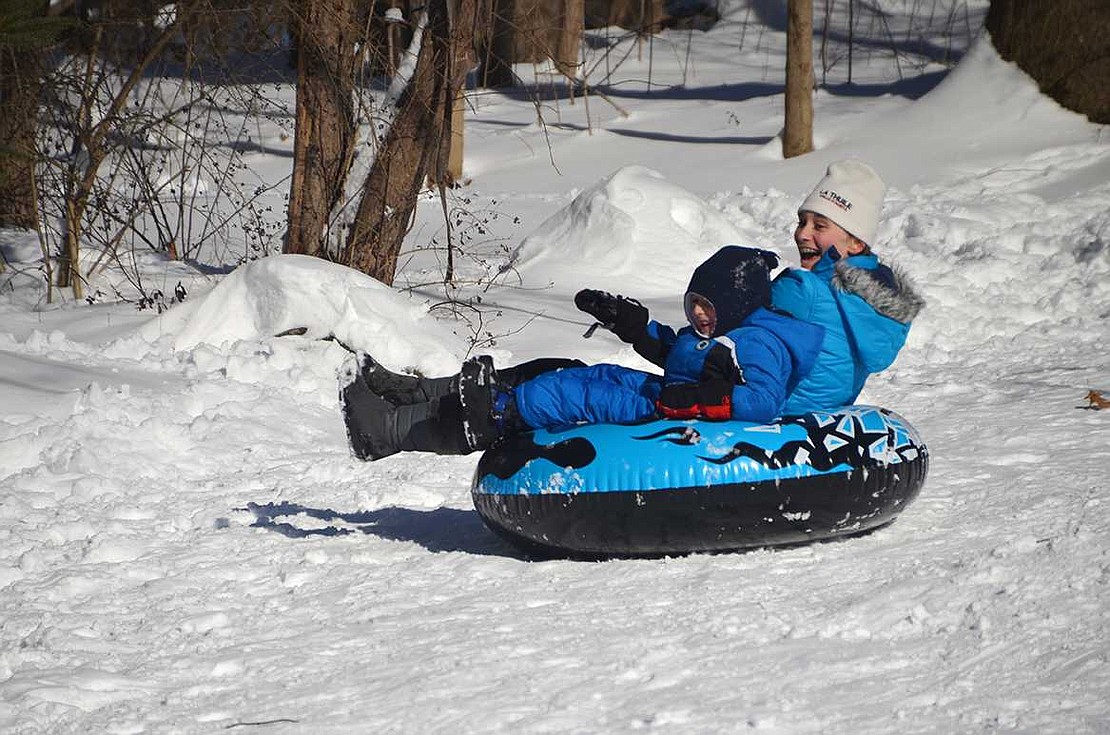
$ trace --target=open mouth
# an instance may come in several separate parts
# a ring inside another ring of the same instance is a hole
[[[711,335],[715,328],[716,323],[715,319],[699,318],[696,317],[690,320],[692,325],[701,335]]]
[[[821,254],[820,250],[816,248],[806,247],[799,247],[799,251],[800,259],[803,264],[814,262],[820,258]]]

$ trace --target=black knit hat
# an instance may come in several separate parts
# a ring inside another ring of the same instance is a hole
[[[717,324],[715,332],[721,334],[736,328],[756,309],[770,305],[771,285],[770,273],[780,264],[777,254],[762,249],[736,246],[725,246],[695,269],[687,289],[684,303],[686,315],[690,319],[693,295],[697,295],[711,302],[716,312]]]

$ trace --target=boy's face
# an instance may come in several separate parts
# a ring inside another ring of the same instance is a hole
[[[802,269],[810,270],[827,250],[833,247],[842,255],[847,256],[859,254],[865,250],[864,244],[827,217],[808,211],[799,212],[798,223],[794,232],[794,239],[799,251]]]
[[[696,330],[701,334],[707,336],[713,336],[717,321],[715,307],[707,300],[699,297],[695,297],[692,302],[691,311],[691,321]]]

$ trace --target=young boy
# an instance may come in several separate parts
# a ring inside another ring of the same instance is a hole
[[[689,325],[678,331],[649,319],[647,310],[635,301],[592,290],[580,291],[574,302],[631,345],[642,357],[664,369],[663,377],[606,364],[541,375],[516,389],[516,407],[527,425],[550,427],[583,422],[627,423],[658,415],[670,418],[704,418],[715,420],[767,421],[779,415],[790,388],[811,369],[821,344],[823,330],[770,310],[770,271],[776,267],[779,259],[771,252],[727,245],[695,270],[683,299]],[[636,396],[625,395],[630,384]],[[582,388],[568,387],[578,381]]]
[[[771,290],[769,273],[777,264],[777,256],[767,251],[731,246],[723,248],[694,271],[684,301],[689,324],[678,331],[649,319],[647,310],[635,301],[592,290],[578,292],[576,304],[635,347],[638,353],[665,370],[662,376],[615,365],[572,367],[544,372],[514,385],[499,376],[486,356],[467,361],[456,381],[457,389],[425,402],[395,405],[378,395],[372,386],[381,376],[395,383],[395,375],[364,366],[341,394],[350,442],[358,457],[374,460],[406,449],[456,454],[488,448],[507,435],[536,428],[556,428],[582,423],[631,423],[655,417],[725,419],[767,421],[781,414],[789,391],[810,371],[819,353],[824,329],[769,309]]]
[[[880,209],[887,188],[874,169],[861,161],[847,160],[830,164],[825,175],[799,207],[794,239],[801,259],[801,269],[790,269],[781,274],[772,285],[772,305],[801,320],[824,327],[826,333],[821,352],[812,370],[794,387],[784,406],[784,414],[795,414],[853,404],[869,375],[889,367],[904,344],[911,322],[925,303],[904,274],[881,263],[871,250],[878,229]]]

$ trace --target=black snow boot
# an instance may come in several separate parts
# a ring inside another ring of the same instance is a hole
[[[367,354],[361,356],[360,372],[370,390],[395,405],[404,405],[424,403],[448,394],[457,392],[458,375],[436,378],[429,378],[422,376],[391,372]]]
[[[505,384],[514,387],[544,373],[572,367],[585,367],[586,363],[580,360],[565,358],[539,358],[514,366],[497,370],[498,379]]]
[[[393,405],[371,390],[362,376],[358,375],[355,380],[341,390],[341,403],[350,445],[354,454],[360,459],[372,461],[404,451],[424,451],[444,455],[466,454],[473,451],[464,432],[462,407],[456,394],[449,394],[427,402],[405,405]]]
[[[468,444],[475,449],[486,449],[495,445],[502,439],[510,435],[528,430],[518,413],[511,385],[503,380],[494,369],[491,356],[481,355],[464,362],[459,377],[459,396],[462,407],[463,423]]]

